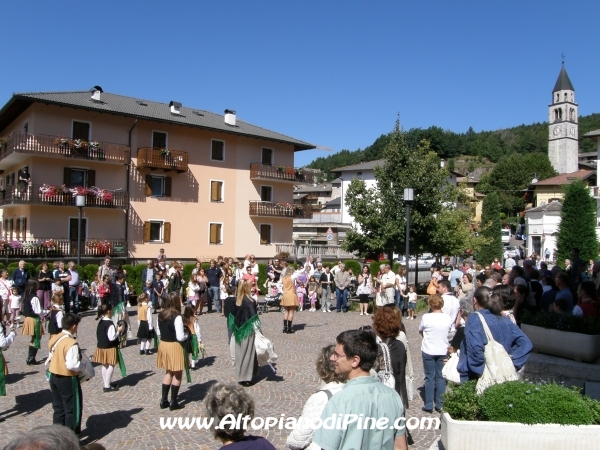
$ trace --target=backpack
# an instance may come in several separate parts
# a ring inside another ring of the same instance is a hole
[[[382,350],[384,362],[384,368],[379,370],[377,374],[377,378],[381,383],[390,388],[395,390],[395,378],[392,369],[391,364],[391,360],[388,346],[384,342],[380,342],[379,344]]]

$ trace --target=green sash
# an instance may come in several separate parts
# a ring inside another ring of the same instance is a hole
[[[118,316],[119,314],[124,313],[125,309],[125,303],[123,302],[121,302],[115,306],[112,311],[112,317]]]
[[[255,332],[255,324],[259,324],[257,325],[260,326],[260,320],[258,315],[256,314],[246,321],[242,326],[238,328],[235,324],[235,317],[231,313],[228,318],[228,323],[233,333],[236,343],[239,344],[249,336]]]
[[[39,316],[34,317],[35,322],[34,331],[33,341],[33,345],[36,349],[40,349],[41,345],[41,324]]]
[[[75,431],[79,429],[81,424],[82,412],[81,403],[81,399],[79,391],[80,384],[77,376],[73,376],[72,379],[73,404],[73,420],[72,429]]]
[[[156,332],[156,330],[153,331],[154,347],[157,348],[158,348],[159,342],[158,336]]]
[[[186,379],[188,383],[191,383],[191,376],[190,372],[189,361],[188,352],[187,352],[184,344],[182,342],[182,347],[184,362],[185,371],[186,375]]]
[[[192,358],[194,361],[198,360],[199,348],[198,344],[198,340],[197,335],[193,334],[192,336],[192,340],[191,344],[192,348]]]
[[[126,377],[127,376],[126,369],[123,357],[122,358],[122,354],[119,348],[117,346],[117,351],[118,361],[122,377]]]
[[[0,350],[0,396],[6,396],[5,381],[5,363],[6,365],[1,348]]]

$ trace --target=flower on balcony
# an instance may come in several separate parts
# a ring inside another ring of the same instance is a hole
[[[77,139],[73,141],[73,147],[76,149],[86,149],[88,146],[88,142],[80,139]]]
[[[290,203],[281,202],[274,205],[280,208],[291,210],[291,208],[292,210],[294,205]]]
[[[101,148],[101,144],[97,141],[93,141],[89,142],[89,148],[96,151],[100,149]]]
[[[49,239],[51,240],[46,240],[42,242],[41,241],[41,245],[46,251],[55,250],[57,247],[56,243],[53,240]]]
[[[171,156],[171,151],[167,148],[165,148],[161,150],[161,156],[166,157]]]
[[[56,186],[47,184],[43,184],[43,185],[39,187],[39,192],[40,190],[41,194],[49,198],[55,197],[59,194],[64,193],[68,193],[71,191],[64,184],[60,186]]]
[[[84,187],[78,186],[71,188],[68,190],[72,193],[74,197],[81,195],[85,196],[86,195],[90,194],[91,192],[90,190]]]
[[[12,240],[9,244],[11,249],[13,250],[22,249],[23,247],[23,243],[19,241]]]
[[[112,248],[112,244],[106,240],[101,241],[97,240],[90,240],[86,243],[86,247],[91,251],[95,251],[99,254],[103,255],[107,255],[111,253]]]
[[[296,211],[300,211],[303,210],[303,206],[299,204],[295,204],[294,207],[294,208]]]
[[[6,249],[10,248],[8,241],[4,240],[0,240],[0,249]]]
[[[57,146],[67,146],[70,144],[70,140],[67,138],[62,136],[58,136],[54,141],[54,144]]]
[[[112,202],[113,200],[113,193],[108,190],[95,187],[91,187],[88,191],[89,194],[94,196],[98,199],[105,202]]]
[[[25,250],[31,251],[35,251],[41,244],[38,242],[26,241],[28,242],[23,242],[22,247]]]
[[[284,172],[286,169],[286,167],[282,165],[278,165],[280,166],[277,166],[277,171],[280,172]]]

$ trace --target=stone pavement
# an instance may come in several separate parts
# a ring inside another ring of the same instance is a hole
[[[84,402],[81,440],[85,443],[98,441],[110,449],[216,449],[221,447],[206,430],[160,430],[159,417],[193,417],[206,415],[201,402],[213,382],[236,383],[235,374],[229,358],[225,318],[212,314],[200,316],[199,321],[207,355],[199,369],[192,372],[192,383],[182,383],[180,399],[186,407],[179,411],[159,410],[162,370],[155,369],[156,356],[139,356],[139,348],[133,339],[123,351],[128,376],[122,379],[117,367],[113,378],[120,386],[119,392],[103,393],[99,367],[96,377],[83,385]],[[273,341],[278,358],[276,375],[267,367],[261,367],[258,382],[248,390],[255,400],[257,417],[276,416],[299,417],[305,402],[320,386],[314,366],[316,355],[321,347],[335,342],[336,335],[342,331],[371,323],[371,317],[361,316],[357,312],[341,313],[304,312],[296,313],[294,322],[296,333],[292,335],[282,334],[282,314],[272,309],[270,313],[261,315],[263,333]],[[7,419],[0,424],[0,445],[5,445],[17,432],[52,423],[51,395],[44,373],[44,365],[27,366],[25,362],[29,338],[19,335],[16,342],[4,353],[11,373],[7,376],[7,397],[0,397],[0,416]],[[418,329],[419,319],[406,322],[417,386],[423,386],[423,377]],[[79,343],[92,356],[95,349],[96,322],[91,311],[85,314],[79,329]],[[416,443],[410,449],[428,449],[439,435],[439,431],[415,430],[411,433]],[[253,433],[267,437],[279,450],[284,448],[288,430],[271,429]],[[421,411],[423,403],[420,397],[411,402],[407,417],[431,416]],[[44,335],[38,358],[46,358],[48,337]],[[136,308],[129,308],[134,335],[137,331]]]

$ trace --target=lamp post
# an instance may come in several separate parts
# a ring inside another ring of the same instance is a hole
[[[82,211],[86,204],[86,195],[76,195],[76,206],[79,208],[78,219],[77,246],[77,265],[80,266],[81,264],[81,244],[82,238],[81,234],[82,222]]]
[[[405,258],[406,264],[407,282],[408,284],[409,262],[409,255],[410,227],[410,205],[414,198],[414,190],[411,188],[404,188],[404,200],[406,207],[406,237]],[[416,269],[418,272],[418,261],[416,261]]]

